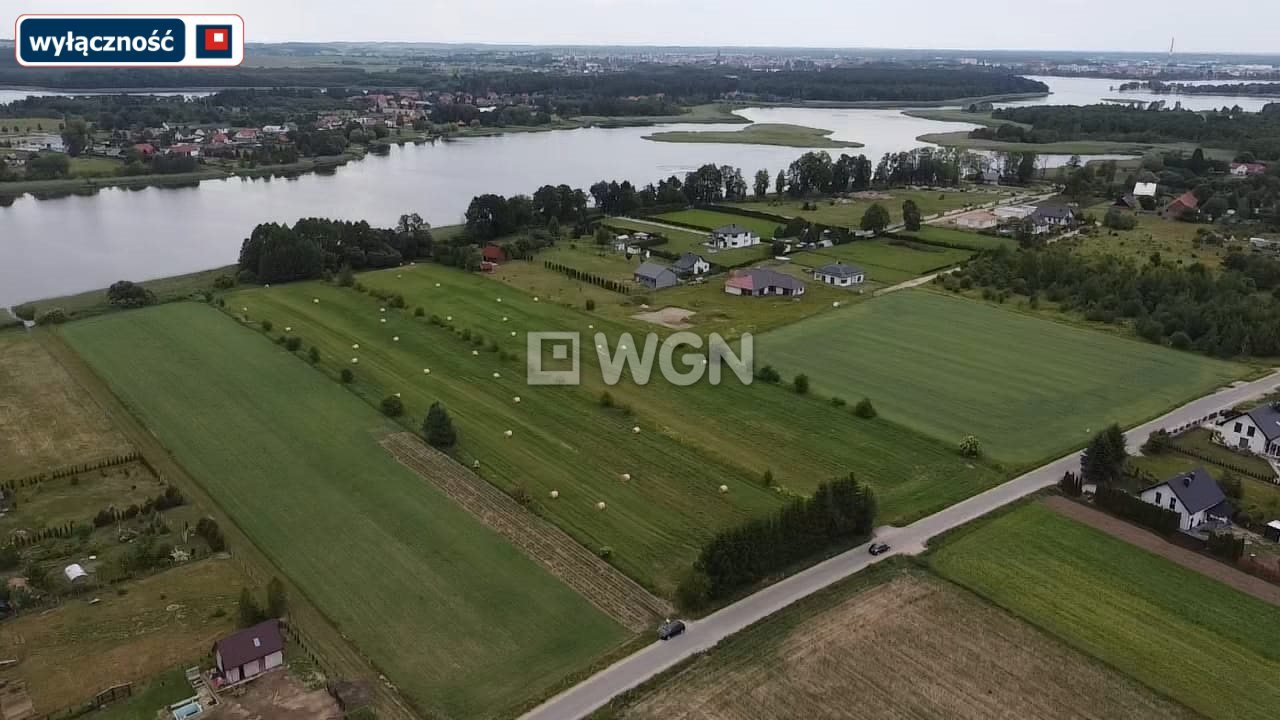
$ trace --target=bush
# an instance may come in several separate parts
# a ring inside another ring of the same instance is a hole
[[[308,357],[311,363],[315,364],[319,362],[321,358],[318,348],[312,345],[308,352]]]
[[[342,287],[353,287],[356,283],[355,278],[350,265],[343,265],[336,278],[337,284]]]
[[[156,297],[151,291],[133,282],[122,280],[111,285],[107,292],[108,303],[114,306],[130,308],[142,307],[156,303]]]
[[[869,398],[862,398],[854,407],[854,415],[860,418],[867,419],[872,419],[877,416],[877,412]]]
[[[266,332],[270,332],[274,327],[273,323],[269,320],[263,320],[260,324],[262,331]]]
[[[26,303],[14,307],[12,310],[14,315],[21,320],[31,322],[35,321],[37,310],[36,306],[30,303]]]
[[[762,484],[766,487],[773,487],[775,482],[773,473],[771,469],[766,469],[762,476]]]
[[[401,398],[394,395],[391,395],[384,398],[381,402],[381,409],[383,413],[389,417],[398,417],[404,414],[404,406]]]
[[[417,306],[414,311],[414,317],[420,318],[425,316],[425,310],[422,306]]]
[[[846,401],[842,398],[837,396],[833,396],[830,400],[831,404],[836,407],[843,407],[846,405]]]
[[[614,401],[611,395],[608,391],[603,391],[599,398],[599,403],[602,407],[609,408],[614,407]]]
[[[65,312],[62,308],[54,307],[45,311],[36,318],[37,325],[58,325],[66,322],[68,318]]]
[[[430,408],[423,424],[423,433],[428,443],[434,447],[444,450],[453,447],[457,441],[457,434],[447,410],[437,401]]]
[[[290,336],[286,339],[285,346],[289,351],[294,352],[298,351],[300,348],[302,343],[301,338],[294,336]]]
[[[781,380],[780,373],[770,365],[764,365],[756,374],[756,376],[760,381],[772,384],[778,384]]]
[[[236,284],[235,278],[230,275],[223,274],[214,279],[214,285],[215,289],[232,289]]]
[[[345,368],[341,371],[340,376],[341,382],[348,384],[354,381],[354,374],[349,368]]]
[[[802,373],[795,376],[793,383],[793,389],[798,394],[807,394],[810,388],[810,384],[808,376]]]
[[[961,454],[966,457],[978,457],[982,454],[980,442],[977,436],[969,435],[962,439],[959,445],[959,449]]]
[[[585,302],[585,307],[587,311],[594,311],[596,306],[594,299],[587,299]]]

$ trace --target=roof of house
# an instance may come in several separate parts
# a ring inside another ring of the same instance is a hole
[[[1280,410],[1274,404],[1264,404],[1245,413],[1270,442],[1280,437]],[[1234,420],[1238,415],[1229,418],[1223,422]]]
[[[1139,182],[1134,185],[1132,195],[1140,197],[1153,197],[1156,195],[1158,187],[1158,183],[1152,182]]]
[[[270,619],[229,636],[215,643],[214,649],[221,658],[223,668],[242,666],[249,662],[283,650],[284,642],[277,619]]]
[[[671,269],[667,267],[651,261],[646,261],[637,267],[634,272],[634,276],[648,279],[656,280],[664,273],[670,273]]]
[[[505,252],[500,246],[494,245],[486,245],[482,250],[482,256],[486,259],[505,259]]]
[[[1275,529],[1280,530],[1280,520],[1274,520],[1267,523],[1267,527]]]
[[[1226,496],[1213,478],[1202,468],[1179,474],[1168,480],[1148,488],[1144,492],[1166,484],[1173,493],[1190,514],[1212,509],[1221,509],[1226,500]]]
[[[677,259],[673,265],[673,269],[678,270],[693,270],[697,262],[706,261],[700,256],[690,252],[685,252]]]
[[[852,265],[847,265],[841,262],[825,265],[814,270],[815,274],[844,278],[865,274],[862,269]]]
[[[1170,209],[1175,206],[1179,206],[1190,209],[1198,208],[1199,202],[1193,192],[1189,190],[1168,204],[1165,209]]]
[[[1039,206],[1032,215],[1037,218],[1049,218],[1064,219],[1068,220],[1074,218],[1074,211],[1064,206]]]
[[[757,290],[771,287],[775,287],[793,290],[803,290],[804,286],[802,282],[793,277],[767,268],[754,268],[736,273],[726,280],[726,285],[746,290]]]
[[[735,224],[731,224],[715,229],[713,232],[714,235],[735,235],[747,233],[748,234],[752,232],[749,229]]]

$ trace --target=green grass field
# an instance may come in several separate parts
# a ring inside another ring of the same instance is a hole
[[[341,387],[258,334],[206,306],[184,303],[110,315],[67,325],[65,336],[256,543],[363,652],[421,709],[452,718],[489,717],[523,701],[626,640],[626,632],[413,473],[399,465],[376,443],[379,437],[398,428]],[[378,365],[378,352],[365,353],[371,367]]]
[[[991,202],[1006,196],[1001,194],[982,191],[962,192],[950,191],[892,190],[885,193],[891,195],[891,199],[870,200],[858,199],[831,199],[811,201],[789,199],[730,203],[735,206],[792,217],[801,217],[811,222],[842,227],[858,227],[865,211],[873,202],[882,205],[890,214],[893,223],[901,222],[902,204],[909,199],[917,203],[923,216]],[[817,203],[814,210],[802,210],[805,202]]]
[[[1098,257],[1109,255],[1130,259],[1140,266],[1149,263],[1152,254],[1159,253],[1163,261],[1183,265],[1200,263],[1211,269],[1220,267],[1223,260],[1231,250],[1250,251],[1246,239],[1230,246],[1216,245],[1197,245],[1197,231],[1205,227],[1197,224],[1165,220],[1153,215],[1136,215],[1138,225],[1132,230],[1118,231],[1102,228],[1095,234],[1073,238],[1070,242],[1077,253]],[[1100,219],[1110,207],[1109,203],[1090,209]]]
[[[719,143],[765,145],[804,148],[852,148],[863,147],[861,143],[851,141],[835,140],[829,137],[834,131],[789,124],[757,123],[735,131],[664,131],[643,137],[647,140],[678,143]]]
[[[543,513],[590,547],[608,545],[613,549],[612,562],[637,579],[668,593],[711,530],[773,508],[780,497],[760,487],[763,471],[771,469],[779,486],[810,493],[819,482],[852,471],[876,488],[885,522],[903,522],[946,506],[1000,482],[1002,473],[985,463],[968,463],[949,447],[884,420],[854,418],[849,409],[832,406],[825,398],[802,397],[782,387],[743,386],[729,374],[720,386],[677,387],[656,379],[641,387],[628,381],[606,387],[590,350],[591,333],[603,332],[615,342],[621,334],[665,329],[625,316],[622,304],[583,312],[581,300],[569,293],[551,298],[542,284],[520,291],[488,276],[427,264],[360,275],[360,282],[404,295],[410,307],[423,306],[428,315],[451,316],[458,331],[469,329],[518,357],[504,363],[482,349],[471,357],[469,344],[411,313],[388,309],[390,328],[400,331],[400,343],[386,343],[377,300],[350,290],[315,283],[237,293],[227,303],[236,309],[249,306],[251,317],[272,319],[277,335],[285,324],[308,341],[320,344],[325,368],[332,373],[352,356],[351,342],[361,343],[356,391],[375,403],[389,392],[402,392],[410,414],[418,419],[431,400],[443,399],[453,412],[461,430],[461,456],[482,459],[482,473],[501,488],[519,484],[538,499]],[[524,383],[525,333],[534,329],[584,332],[583,384],[580,389],[527,387]],[[743,298],[728,296],[715,284],[662,291],[663,306],[713,297],[715,303],[737,303],[732,328],[711,318],[706,323],[721,332],[796,316],[797,308],[830,308],[830,297],[853,298],[846,292],[816,287],[800,303],[781,298]],[[570,493],[585,493],[608,501],[608,513],[563,502]],[[599,408],[598,396],[607,389],[617,403],[628,405],[634,414]],[[561,491],[561,503],[543,500],[550,489]],[[697,308],[713,316],[727,304]],[[619,483],[616,473],[631,472],[632,483]],[[502,438],[502,430],[513,428],[514,438]],[[424,364],[432,369],[429,380],[421,373]],[[722,496],[716,489],[722,483],[731,489]]]
[[[848,398],[870,397],[881,414],[951,444],[970,433],[980,437],[984,450],[999,460],[1018,465],[1036,463],[1083,445],[1092,434],[1111,421],[1132,425],[1248,373],[1246,367],[1035,318],[989,305],[921,290],[910,290],[881,297],[773,331],[757,339],[758,358],[779,368],[785,376],[807,372],[817,393]]]
[[[0,136],[32,133],[36,132],[51,133],[60,133],[63,120],[56,118],[27,118],[5,117],[0,119]]]
[[[620,217],[609,217],[601,221],[604,226],[617,230],[621,234],[628,234],[634,231],[645,232],[651,234],[662,234],[669,242],[659,247],[672,252],[681,252],[688,251],[706,254],[707,250],[704,244],[707,239],[707,234],[690,230],[682,230],[671,227],[657,226],[642,220]]]
[[[753,231],[765,241],[772,239],[780,223],[768,220],[743,216],[722,212],[707,210],[682,210],[656,216],[652,219],[659,221],[670,220],[704,228],[709,231],[728,225],[735,224]]]
[[[859,266],[867,271],[868,279],[891,282],[897,282],[958,265],[973,256],[972,252],[922,244],[897,243],[884,240],[854,242],[802,253],[793,258],[794,262],[811,267],[838,261]]]
[[[1039,504],[1031,504],[945,540],[931,558],[935,570],[1162,693],[1211,718],[1272,718],[1280,700],[1280,609],[1061,515]]]
[[[933,225],[923,225],[920,230],[911,232],[903,231],[896,233],[902,237],[915,238],[925,241],[942,242],[978,251],[1003,247],[1016,248],[1016,242],[1012,238],[996,237],[950,228]]]

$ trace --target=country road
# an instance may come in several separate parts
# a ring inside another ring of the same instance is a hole
[[[686,633],[668,642],[656,642],[601,671],[522,716],[522,720],[568,720],[584,717],[609,702],[612,698],[691,657],[710,648],[731,635],[805,597],[894,554],[923,552],[927,540],[1056,483],[1066,471],[1079,471],[1079,453],[1072,453],[903,528],[886,527],[876,530],[875,541],[889,543],[893,550],[876,558],[869,555],[864,544],[781,581],[697,621],[690,622]],[[1154,430],[1179,428],[1250,399],[1260,397],[1280,387],[1280,370],[1262,379],[1224,389],[1188,403],[1163,416],[1127,431],[1129,450],[1136,451]]]

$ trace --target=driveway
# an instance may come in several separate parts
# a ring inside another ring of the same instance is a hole
[[[875,541],[889,543],[893,550],[876,558],[869,555],[864,544],[785,579],[697,621],[689,622],[687,633],[670,641],[653,643],[560,694],[521,717],[525,720],[567,720],[584,717],[619,695],[696,654],[706,651],[727,637],[805,597],[894,554],[923,552],[929,539],[971,521],[1019,499],[1055,484],[1066,471],[1079,472],[1079,453],[1073,453],[902,528],[887,527],[876,530]],[[1280,387],[1280,372],[1275,372],[1260,380],[1235,385],[1193,401],[1157,419],[1126,432],[1129,448],[1136,451],[1156,429],[1174,428],[1197,423],[1216,412],[1262,396]]]

